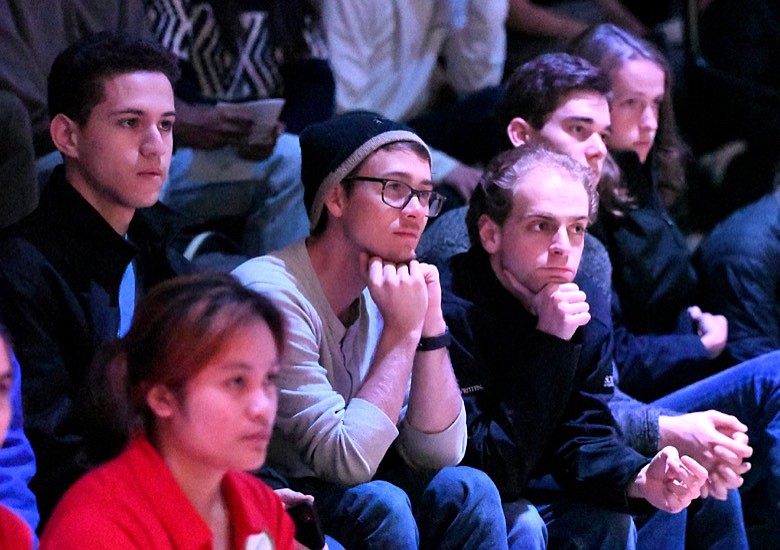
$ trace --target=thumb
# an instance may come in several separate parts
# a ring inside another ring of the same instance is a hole
[[[700,319],[702,315],[702,311],[699,306],[694,305],[689,307],[688,310],[689,315],[691,316],[692,320],[697,321]]]

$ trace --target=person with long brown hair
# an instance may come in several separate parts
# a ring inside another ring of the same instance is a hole
[[[620,174],[608,174],[611,163],[606,163],[599,185],[599,194],[602,199],[599,218],[592,231],[607,247],[613,267],[613,287],[615,296],[616,360],[621,376],[621,387],[633,396],[645,400],[652,400],[710,375],[733,362],[724,352],[727,336],[727,323],[725,317],[704,312],[697,305],[698,278],[691,262],[685,238],[671,217],[669,209],[684,191],[687,148],[678,133],[673,111],[671,70],[663,55],[648,42],[612,25],[598,25],[579,37],[570,48],[571,52],[588,60],[607,74],[611,85],[610,110],[611,130],[606,144]]]

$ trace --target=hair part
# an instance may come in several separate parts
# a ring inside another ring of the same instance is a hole
[[[651,160],[658,175],[658,187],[668,207],[685,191],[685,162],[688,156],[688,149],[680,136],[675,119],[672,92],[673,86],[672,71],[666,59],[660,51],[648,41],[639,38],[612,24],[601,24],[590,28],[574,40],[570,46],[569,51],[586,59],[603,70],[610,78],[627,62],[633,60],[647,60],[657,65],[664,73],[664,96],[659,107],[658,127],[651,155]],[[619,177],[609,177],[602,180],[601,187],[604,207],[613,213],[618,214],[632,207],[635,202],[631,194]]]
[[[540,146],[522,145],[498,154],[488,165],[472,195],[466,217],[466,223],[471,245],[482,247],[479,231],[479,220],[485,214],[498,225],[502,227],[511,212],[516,188],[530,171],[540,168],[547,168],[555,170],[575,182],[580,182],[586,190],[589,204],[588,209],[589,222],[594,222],[598,211],[599,197],[593,172],[569,156]]]
[[[183,401],[185,385],[222,351],[228,340],[240,330],[259,321],[267,325],[273,336],[277,353],[280,357],[284,355],[286,333],[285,322],[281,312],[268,298],[243,286],[229,274],[203,273],[174,278],[155,287],[138,304],[131,327],[125,337],[104,348],[96,357],[91,374],[90,393],[87,397],[91,415],[95,413],[100,441],[96,441],[96,448],[106,449],[108,440],[112,442],[110,453],[119,453],[131,436],[142,430],[151,438],[155,433],[156,417],[145,401],[149,390],[156,385],[164,385],[179,399]]]
[[[102,32],[84,37],[71,45],[58,55],[53,64],[48,79],[48,105],[49,115],[52,119],[60,112],[80,125],[86,124],[93,108],[104,99],[104,82],[113,76],[137,72],[158,72],[164,74],[173,86],[180,74],[175,55],[157,44],[131,36],[106,32]]]

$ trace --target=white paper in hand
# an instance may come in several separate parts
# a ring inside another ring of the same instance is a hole
[[[275,137],[274,129],[285,103],[283,98],[269,98],[258,100],[232,103],[228,102],[219,102],[216,106],[226,117],[245,120],[251,120],[253,124],[249,139],[249,145],[261,145],[272,143]]]

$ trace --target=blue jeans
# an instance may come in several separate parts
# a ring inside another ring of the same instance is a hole
[[[495,520],[501,517],[501,505],[498,491],[486,474],[473,468],[458,466],[435,471],[414,471],[407,468],[377,475],[374,480],[352,487],[344,487],[309,478],[290,481],[293,488],[314,496],[324,530],[347,548],[407,549],[424,548],[459,549],[499,549],[507,547],[507,535],[504,522]]]
[[[677,514],[659,511],[637,517],[638,533],[638,545],[639,549],[690,550],[748,550],[748,544],[742,514],[741,500],[737,491],[733,490],[728,493],[728,500],[720,501],[713,499],[696,500],[685,510]]]
[[[740,490],[744,500],[745,516],[765,525],[775,538],[780,535],[780,350],[747,361],[686,387],[655,401],[654,405],[682,412],[692,412],[713,409],[735,416],[749,427],[750,443],[754,450],[751,460],[752,469],[745,477],[745,483]],[[764,498],[759,505],[755,506],[747,493],[760,492]]]
[[[508,534],[509,547],[514,550],[574,549],[583,549],[632,550],[636,548],[636,531],[630,514],[614,511],[579,500],[566,498],[565,494],[558,502],[533,505],[525,499],[503,504]]]
[[[160,201],[177,210],[206,221],[217,219],[237,219],[244,228],[239,242],[242,254],[256,256],[279,249],[308,235],[309,223],[303,200],[303,188],[300,177],[301,155],[297,136],[286,134],[281,135],[271,156],[261,162],[241,159],[231,147],[207,151],[180,147],[173,156],[168,178],[161,193]]]

